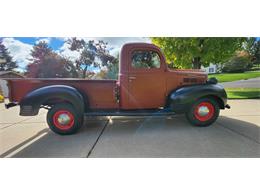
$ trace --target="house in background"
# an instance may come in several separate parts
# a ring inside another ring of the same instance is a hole
[[[218,69],[218,65],[210,63],[211,64],[207,67],[203,67],[202,65],[201,69],[205,71],[206,73],[211,74],[219,73],[220,71]]]
[[[0,71],[0,94],[4,96],[4,97],[8,97],[9,94],[8,93],[7,81],[3,80],[5,78],[24,78],[24,76],[18,73],[11,71]]]

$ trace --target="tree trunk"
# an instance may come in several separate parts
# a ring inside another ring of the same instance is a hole
[[[86,76],[87,66],[86,66],[83,71],[82,79],[83,77],[85,80]]]
[[[194,57],[193,60],[192,64],[193,62],[193,69],[201,69],[201,64],[200,57]]]

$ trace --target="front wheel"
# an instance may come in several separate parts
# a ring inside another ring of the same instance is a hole
[[[220,109],[218,104],[214,99],[206,98],[202,98],[195,102],[188,111],[187,113],[186,111],[186,117],[190,123],[196,126],[208,126],[215,122],[219,115]]]
[[[47,116],[47,122],[51,130],[56,133],[62,135],[68,135],[76,133],[78,129],[82,126],[83,122],[83,115],[79,114],[74,107],[70,104],[63,103],[61,104],[57,104],[55,105],[48,111]]]

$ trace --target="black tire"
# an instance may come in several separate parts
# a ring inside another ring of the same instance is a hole
[[[197,126],[205,127],[210,125],[216,121],[219,115],[220,110],[219,105],[214,99],[210,98],[203,98],[198,100],[197,100],[186,113],[186,117],[187,119],[192,125]],[[198,111],[203,105],[204,109],[205,107],[210,111],[205,116],[201,116]]]
[[[74,107],[70,104],[66,103],[60,103],[62,104],[57,104],[55,105],[48,111],[47,116],[47,122],[49,126],[50,129],[54,132],[61,135],[68,135],[75,134],[81,127],[83,123],[84,119],[83,114],[78,113]],[[66,118],[68,122],[68,124],[61,124],[59,121],[63,122],[62,119],[61,115],[65,116],[65,120]]]

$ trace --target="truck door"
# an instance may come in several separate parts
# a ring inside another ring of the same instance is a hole
[[[128,61],[129,65],[128,66],[129,70],[128,75],[128,107],[131,109],[147,109],[158,108],[164,106],[165,102],[166,85],[165,70],[162,64],[162,57],[159,52],[155,50],[147,49],[141,48],[143,49],[135,49],[130,52],[130,58]]]

